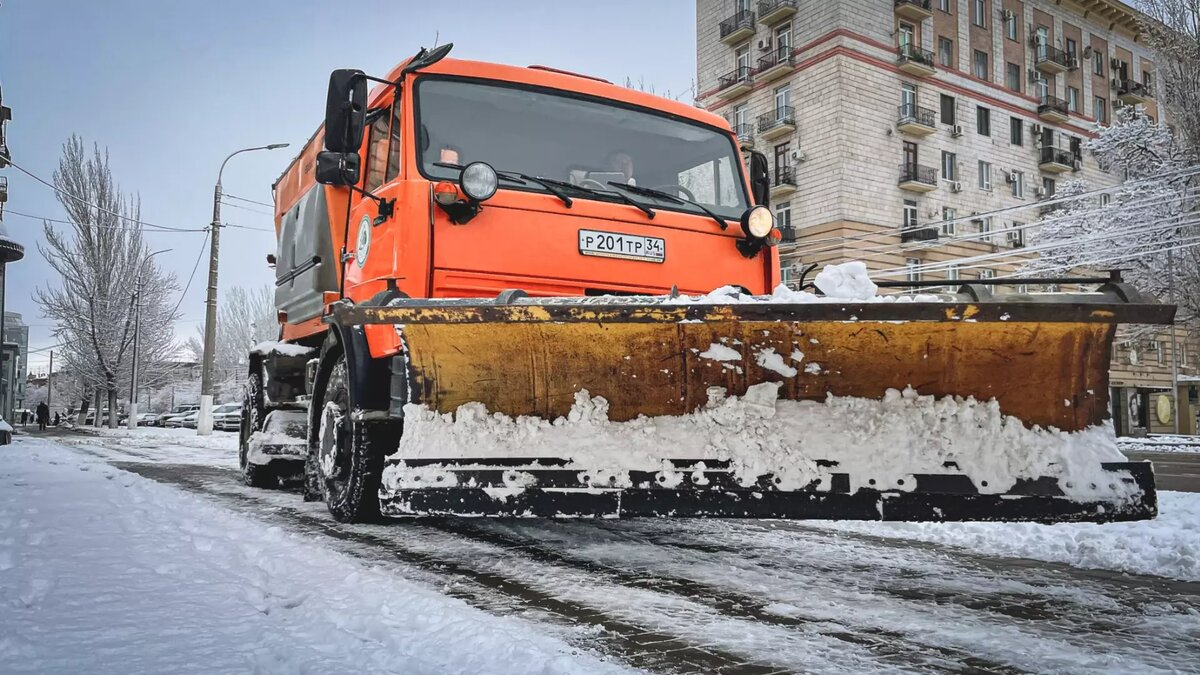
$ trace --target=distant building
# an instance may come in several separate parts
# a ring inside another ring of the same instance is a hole
[[[0,415],[10,419],[14,410],[25,408],[27,372],[28,366],[28,339],[29,329],[23,322],[20,313],[5,312],[3,333],[4,355],[3,367],[0,373]]]

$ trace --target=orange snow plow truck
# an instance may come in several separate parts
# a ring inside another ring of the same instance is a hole
[[[278,249],[272,256],[281,339],[253,349],[242,419],[241,462],[247,483],[266,487],[303,474],[307,498],[324,500],[337,521],[431,515],[534,517],[682,516],[915,520],[1112,521],[1150,518],[1157,512],[1152,468],[1119,455],[1108,418],[1108,364],[1117,323],[1169,324],[1175,309],[1143,298],[1118,277],[1067,279],[1078,293],[1017,294],[999,280],[964,281],[955,294],[877,293],[860,266],[832,266],[817,276],[813,292],[782,287],[766,157],[753,153],[747,166],[726,120],[694,107],[553,68],[508,66],[449,59],[447,45],[415,55],[382,78],[342,69],[330,76],[324,124],[274,185]]]

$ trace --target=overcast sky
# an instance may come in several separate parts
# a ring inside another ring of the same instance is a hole
[[[64,142],[73,132],[108,149],[114,174],[124,189],[141,195],[143,221],[179,227],[204,227],[211,218],[212,189],[221,160],[236,148],[279,142],[292,143],[288,149],[239,155],[225,168],[224,192],[260,202],[271,202],[270,185],[320,122],[329,70],[352,66],[380,75],[425,44],[454,42],[453,56],[521,65],[544,64],[624,82],[627,77],[675,94],[689,90],[695,73],[695,4],[693,0],[606,0],[602,2],[511,1],[419,3],[394,0],[319,2],[308,0],[0,0],[0,84],[5,104],[14,110],[7,137],[14,162],[49,180]],[[8,266],[7,309],[21,313],[31,328],[31,351],[52,345],[51,327],[31,298],[34,287],[57,283],[38,252],[42,223],[13,212],[56,218],[65,216],[52,191],[10,167],[5,223],[10,234],[27,248],[25,260]],[[264,257],[275,249],[273,233],[227,228],[221,234],[220,288],[269,284],[273,278]],[[185,285],[200,251],[203,234],[148,234],[151,247],[173,249],[159,258]],[[191,336],[202,323],[207,263],[202,261],[183,303],[179,336]],[[223,207],[223,222],[269,229],[269,210],[246,203],[251,210]],[[46,369],[47,351],[30,356],[31,372]]]

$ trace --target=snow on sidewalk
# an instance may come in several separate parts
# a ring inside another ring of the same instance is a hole
[[[814,525],[828,529],[868,534],[891,538],[923,541],[965,548],[978,553],[1065,563],[1078,567],[1162,576],[1190,581],[1200,581],[1200,493],[1159,492],[1159,515],[1155,520],[1105,524],[965,523],[903,523],[811,521]]]
[[[201,436],[193,429],[181,428],[139,427],[135,429],[82,428],[78,435],[65,436],[56,440],[64,445],[82,447],[107,458],[120,461],[189,464],[238,469],[238,433],[216,431],[210,436]]]
[[[1135,452],[1196,453],[1200,453],[1200,437],[1194,436],[1159,435],[1147,437],[1122,437],[1117,439],[1119,448],[1123,453]]]
[[[49,441],[24,439],[0,455],[0,673],[255,672],[556,673],[617,671],[618,667],[589,656],[519,620],[489,615],[422,585],[370,567],[295,534],[228,512],[207,500],[82,457]]]

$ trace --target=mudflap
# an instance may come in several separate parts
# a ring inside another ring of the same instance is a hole
[[[429,481],[430,487],[407,487],[379,494],[383,516],[457,516],[517,518],[608,518],[639,517],[761,518],[946,522],[959,521],[1037,522],[1042,523],[1084,522],[1101,523],[1151,519],[1157,515],[1157,497],[1150,462],[1118,462],[1101,464],[1113,482],[1107,486],[1092,486],[1096,497],[1082,500],[1067,497],[1052,477],[1020,481],[1004,494],[981,494],[969,478],[960,474],[917,475],[911,490],[861,488],[851,494],[849,474],[832,473],[801,490],[775,490],[771,476],[762,476],[757,485],[744,488],[720,462],[673,462],[683,481],[665,488],[662,473],[632,471],[618,479],[602,471],[590,472],[571,466],[564,460],[543,459],[506,462],[467,459],[450,462],[431,460],[401,463]],[[621,483],[630,487],[604,487],[604,482]]]

